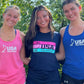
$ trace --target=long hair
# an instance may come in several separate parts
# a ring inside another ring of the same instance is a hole
[[[26,53],[30,52],[29,53],[30,56],[30,53],[33,47],[33,38],[37,35],[35,34],[39,31],[39,27],[36,23],[37,17],[37,12],[42,10],[47,11],[49,16],[50,22],[49,22],[48,27],[52,33],[54,30],[52,26],[52,16],[48,9],[46,7],[42,5],[39,6],[34,8],[31,16],[31,19],[29,27],[25,37],[25,47],[27,48],[28,52]],[[27,55],[28,55],[28,54],[27,54]]]

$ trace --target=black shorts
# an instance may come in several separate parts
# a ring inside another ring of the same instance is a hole
[[[75,79],[63,73],[62,72],[62,76],[61,80],[62,84],[84,84],[84,80],[81,80]]]

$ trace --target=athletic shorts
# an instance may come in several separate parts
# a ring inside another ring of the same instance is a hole
[[[62,79],[61,80],[62,84],[84,84],[84,80],[81,80],[75,79],[63,73],[62,74]]]

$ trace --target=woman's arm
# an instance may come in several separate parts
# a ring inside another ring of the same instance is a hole
[[[28,57],[25,57],[25,49],[24,42],[24,38],[25,34],[22,32],[20,32],[21,40],[22,38],[22,43],[23,43],[21,48],[20,55],[21,59],[25,65],[28,65],[31,59],[30,57],[26,58]]]
[[[63,38],[64,32],[66,27],[62,27],[64,28],[61,28],[60,32],[61,36],[61,41],[59,49],[59,51],[60,52],[56,53],[56,55],[57,60],[64,60],[65,58],[65,53],[63,43]]]

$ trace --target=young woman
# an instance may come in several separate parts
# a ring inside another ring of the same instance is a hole
[[[0,29],[0,84],[24,84],[25,82],[25,70],[23,66],[23,64],[22,60],[24,61],[26,60],[27,64],[29,61],[29,59],[26,59],[24,57],[24,49],[22,47],[22,42],[24,35],[23,33],[18,30],[14,29],[14,27],[20,18],[20,11],[18,7],[16,6],[8,6],[5,10],[5,12],[3,14],[3,19],[4,19],[2,27]],[[22,56],[21,57],[21,58],[20,57],[20,52]],[[23,59],[21,60],[22,57],[23,58],[25,59]]]
[[[58,51],[60,40],[60,34],[58,32],[54,32],[51,26],[52,22],[52,18],[51,14],[48,9],[44,6],[40,5],[42,6],[35,7],[33,11],[30,24],[29,29],[26,35],[25,40],[25,47],[26,55],[27,57],[31,56],[31,60],[29,64],[28,72],[27,81],[26,79],[26,84],[60,84],[60,80],[58,70],[58,63],[56,59],[55,53]]]
[[[63,10],[65,15],[68,20],[70,20],[70,24],[68,26],[61,29],[60,32],[62,39],[61,38],[60,53],[62,54],[57,53],[59,54],[56,54],[58,60],[64,59],[65,56],[65,62],[63,66],[63,71],[62,78],[63,84],[84,84],[84,21],[82,21],[82,19],[80,17],[81,6],[79,4],[76,0],[65,0],[63,3]],[[65,54],[64,52],[65,50]]]

